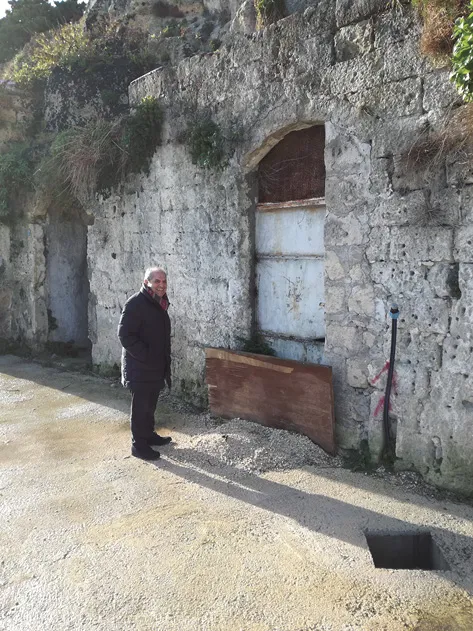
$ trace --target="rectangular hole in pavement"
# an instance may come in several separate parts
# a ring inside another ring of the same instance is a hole
[[[445,571],[451,569],[445,559],[441,550],[428,532],[421,533],[381,534],[365,534],[369,549],[376,568],[435,570]]]

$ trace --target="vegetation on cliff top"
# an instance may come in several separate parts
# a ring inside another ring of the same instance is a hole
[[[285,13],[285,4],[284,0],[254,0],[254,4],[256,13],[256,25],[258,30],[259,30],[275,22],[284,17]]]
[[[156,67],[158,61],[150,46],[147,33],[139,29],[127,26],[115,21],[105,21],[93,32],[86,30],[82,21],[72,24],[67,24],[36,36],[22,49],[6,67],[3,73],[4,78],[14,80],[20,87],[28,88],[38,81],[48,78],[56,68],[90,76],[100,67],[127,64],[134,69],[130,81]]]
[[[420,43],[420,47],[423,54],[431,57],[439,62],[446,62],[451,54],[453,46],[453,32],[455,20],[466,13],[468,9],[469,0],[413,0],[413,3],[417,8],[423,20],[423,30]]]
[[[0,63],[10,60],[16,53],[36,35],[70,22],[74,22],[80,19],[85,9],[85,3],[74,0],[64,0],[56,2],[54,6],[45,0],[9,0],[10,9],[6,13],[5,17],[0,20]]]
[[[453,33],[455,40],[452,56],[452,69],[451,78],[464,101],[469,102],[473,102],[473,2],[470,2],[469,7],[470,11],[469,14],[458,19],[455,24]]]
[[[15,199],[19,191],[31,190],[33,187],[33,166],[35,161],[34,152],[35,147],[31,143],[19,142],[9,143],[6,151],[0,154],[0,219],[7,221],[13,219],[12,214]]]
[[[473,0],[412,0],[413,5],[416,6],[423,20],[423,28],[420,45],[421,51],[438,65],[452,65],[451,79],[465,102],[473,102],[473,81],[470,77],[473,71]]]
[[[43,160],[37,172],[36,182],[37,186],[57,199],[61,199],[64,192],[84,206],[97,192],[106,190],[116,185],[128,174],[143,172],[148,173],[151,159],[161,139],[162,110],[158,101],[155,97],[145,97],[132,115],[113,121],[95,119],[81,127],[75,127],[60,133],[55,137],[48,154]]]

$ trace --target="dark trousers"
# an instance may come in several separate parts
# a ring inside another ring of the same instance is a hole
[[[131,424],[132,444],[139,449],[148,445],[148,441],[151,437],[154,431],[154,415],[161,387],[151,383],[139,383],[129,386],[132,393],[131,412],[130,418]]]

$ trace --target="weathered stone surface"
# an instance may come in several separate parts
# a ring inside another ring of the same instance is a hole
[[[343,26],[353,22],[357,22],[386,9],[386,0],[336,0],[336,12],[337,26]]]
[[[371,145],[368,143],[362,143],[353,135],[345,135],[342,130],[329,123],[326,126],[326,142],[325,159],[326,167],[332,176],[339,176],[343,175],[343,180],[348,175],[354,175],[364,180],[367,180],[370,172],[370,163]]]
[[[44,231],[43,226],[36,224],[16,223],[10,234],[10,259],[12,268],[10,277],[13,281],[11,303],[11,334],[14,340],[19,339],[30,345],[42,347],[46,341],[48,328],[47,319],[47,307],[45,289],[45,272]]]
[[[346,304],[345,289],[344,285],[337,285],[330,283],[325,288],[325,305],[326,313],[338,313],[346,309]],[[344,275],[342,269],[342,277]]]
[[[376,130],[373,135],[373,157],[392,158],[393,155],[403,154],[410,151],[417,138],[421,138],[428,124],[428,116],[423,114],[390,119],[386,120],[384,124]]]
[[[347,99],[358,108],[366,111],[372,116],[380,117],[384,119],[395,119],[399,117],[406,117],[422,114],[421,83],[421,78],[406,78],[406,79],[389,83],[383,83],[379,85],[379,89],[373,89],[373,84],[365,91],[359,91],[359,93],[347,93]],[[377,82],[375,77],[374,86]]]
[[[442,345],[446,335],[440,334],[436,335],[426,331],[423,326],[413,326],[412,328],[400,329],[397,340],[397,355],[398,361],[403,362],[409,365],[420,365],[430,370],[440,370],[442,363]],[[387,358],[390,348],[390,338],[385,341],[385,355]],[[400,306],[401,313],[404,313],[405,308],[402,302]]]
[[[391,243],[390,254],[391,260],[402,261],[408,256],[416,261],[448,261],[452,260],[452,253],[453,233],[450,228],[436,227],[413,228],[401,227],[393,227],[390,232]]]
[[[437,70],[426,75],[424,79],[424,87],[423,106],[425,111],[441,108],[445,108],[460,105],[463,101],[449,79],[449,70]]]
[[[369,262],[384,261],[394,261],[398,262],[411,259],[417,264],[418,262],[452,261],[453,230],[449,228],[443,227],[420,227],[397,226],[383,229],[376,227],[370,231],[370,240],[367,250],[367,254]],[[468,238],[464,237],[467,243]]]
[[[369,53],[358,59],[352,59],[338,63],[328,70],[323,80],[321,88],[327,90],[330,94],[341,95],[346,93],[355,94],[360,93],[367,98],[374,85],[382,87],[383,77],[383,61],[381,57],[378,53]],[[379,102],[375,96],[375,103]]]
[[[423,411],[420,416],[420,427],[433,443],[431,450],[424,452],[423,457],[425,463],[428,468],[424,476],[437,485],[440,479],[452,488],[471,493],[473,489],[473,479],[467,472],[473,465],[473,457],[470,451],[465,451],[463,445],[469,438],[473,412],[473,405],[471,404],[472,380],[470,376],[466,378],[462,375],[452,376],[449,381],[449,387],[445,388],[444,377],[439,373],[435,373],[432,377],[432,386],[430,399],[426,401]],[[433,438],[438,437],[438,442]]]
[[[248,35],[254,33],[256,29],[256,14],[254,2],[250,0],[245,0],[240,6],[233,19],[230,26],[230,31],[236,31]]]
[[[387,196],[380,196],[377,201],[376,207],[369,217],[370,226],[400,226],[409,225],[419,215],[425,211],[426,205],[426,199],[424,191],[420,190],[402,195],[397,192],[393,192]]]
[[[431,192],[426,214],[422,217],[417,217],[417,219],[423,219],[426,224],[430,223],[433,225],[449,225],[453,227],[459,226],[463,221],[461,201],[461,191],[454,187],[449,187],[438,190],[434,189]]]
[[[375,48],[380,49],[384,53],[395,44],[404,42],[407,38],[411,37],[415,40],[419,40],[422,29],[421,21],[416,10],[407,3],[402,6],[402,12],[397,14],[394,19],[391,11],[387,11],[379,15],[375,22]]]
[[[338,176],[330,176],[326,178],[325,187],[325,195],[326,207],[330,213],[339,217],[346,216],[355,211],[368,210],[368,204],[370,200],[369,185],[369,181],[363,177],[362,173],[344,175],[343,179]]]
[[[325,256],[325,272],[327,276],[331,280],[339,280],[344,278],[345,274],[344,270],[336,253],[328,251]]]
[[[18,89],[13,82],[3,82],[0,86],[0,151],[7,147],[10,142],[24,140],[26,130],[33,117],[33,100],[31,94],[26,93]]]
[[[330,215],[326,218],[325,235],[326,241],[337,246],[350,245],[360,245],[363,241],[363,230],[360,222],[355,213],[351,213],[346,217],[337,217]]]
[[[473,223],[473,186],[469,185],[466,185],[460,189],[460,194],[461,204],[460,211],[461,223],[467,224],[468,223]],[[472,182],[473,184],[473,177]]]
[[[349,311],[358,314],[370,316],[374,316],[375,308],[373,285],[357,286],[355,285],[352,290],[348,299],[348,307]]]
[[[365,21],[357,24],[341,28],[335,35],[335,53],[337,62],[346,61],[367,53],[371,51],[373,46],[373,24],[369,21]]]
[[[473,225],[469,225],[460,227],[455,230],[455,241],[454,254],[455,260],[462,262],[469,263],[473,263]]]
[[[398,43],[394,44],[384,52],[384,76],[387,81],[401,81],[401,80],[422,75],[425,71],[427,63],[425,57],[422,56],[419,49],[419,36],[413,35]],[[431,108],[424,105],[424,109],[429,110]],[[436,107],[440,106],[437,103]]]
[[[447,157],[446,163],[447,171],[446,177],[448,186],[458,187],[463,194],[464,189],[469,190],[469,185],[473,185],[473,171],[470,159],[465,159],[465,156],[461,154],[451,157]],[[465,205],[464,209],[469,212],[465,213],[470,215],[472,207],[471,198],[467,192],[465,200]]]
[[[447,185],[445,173],[433,160],[429,160],[419,163],[415,156],[417,141],[413,138],[408,148],[403,154],[394,156],[393,161],[392,184],[392,188],[402,194],[415,190],[428,190],[437,191],[444,188]]]
[[[328,350],[335,349],[343,349],[343,351],[351,354],[361,349],[361,341],[358,328],[351,326],[347,327],[334,324],[330,324],[326,330],[326,346]]]
[[[349,385],[355,388],[366,388],[369,386],[368,379],[368,370],[366,365],[366,361],[361,358],[347,360],[347,381]]]
[[[437,297],[446,298],[452,296],[452,274],[459,275],[455,265],[439,263],[427,267],[418,262],[415,266],[409,261],[402,261],[394,264],[374,262],[371,267],[372,281],[376,285],[381,285],[384,292],[391,294],[398,292],[402,287],[402,295],[414,299],[421,295],[431,298]]]

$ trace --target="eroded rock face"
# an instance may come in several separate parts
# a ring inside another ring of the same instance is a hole
[[[325,362],[333,367],[338,445],[354,450],[366,438],[374,458],[379,455],[382,435],[382,405],[390,340],[389,305],[394,301],[400,304],[395,391],[392,398],[392,415],[397,431],[396,453],[400,467],[417,469],[433,484],[473,493],[471,428],[473,403],[471,376],[473,278],[472,177],[467,166],[453,154],[436,164],[411,163],[407,157],[417,139],[441,128],[451,106],[459,105],[445,70],[434,69],[418,52],[419,24],[407,5],[402,13],[386,10],[385,0],[318,2],[254,34],[252,4],[231,7],[232,26],[216,53],[176,59],[130,84],[129,96],[132,107],[149,94],[160,98],[164,109],[164,138],[153,159],[149,174],[129,178],[121,187],[89,209],[96,222],[88,228],[89,330],[95,365],[114,365],[121,353],[115,330],[123,303],[140,286],[145,268],[151,264],[164,265],[168,271],[173,327],[174,384],[199,402],[205,401],[205,346],[238,347],[238,337],[248,337],[254,316],[254,215],[257,198],[256,176],[259,160],[289,132],[315,124],[325,124],[326,207],[325,236]],[[183,136],[198,116],[211,116],[222,132],[225,158],[220,169],[206,170],[193,164]]]
[[[449,106],[458,102],[444,71],[434,70],[418,53],[419,26],[407,8],[400,16],[385,11],[385,2],[317,3],[303,14],[293,15],[249,39],[233,32],[220,52],[151,73],[131,84],[130,97],[133,104],[149,94],[161,97],[166,111],[165,142],[156,154],[149,177],[126,183],[123,193],[102,201],[96,208],[96,223],[89,231],[89,258],[91,262],[91,289],[96,303],[94,361],[111,363],[119,352],[113,327],[125,298],[139,285],[143,270],[150,261],[162,263],[168,268],[174,327],[174,372],[183,389],[204,393],[204,346],[237,347],[236,337],[248,335],[253,314],[253,217],[257,195],[253,181],[259,160],[289,131],[311,124],[325,122],[326,204],[325,244],[326,328],[325,361],[333,366],[339,446],[354,449],[367,437],[374,457],[380,452],[382,421],[379,404],[384,392],[385,372],[377,378],[389,355],[390,328],[389,303],[396,300],[401,308],[396,369],[397,381],[392,413],[397,420],[397,454],[400,466],[416,468],[436,484],[471,492],[471,443],[467,428],[471,425],[472,393],[468,355],[471,333],[469,314],[471,251],[468,246],[472,217],[469,184],[460,193],[453,180],[405,165],[405,154],[430,121],[439,121]],[[230,158],[224,170],[210,173],[195,166],[179,140],[194,112],[210,112],[226,136],[236,123],[244,130],[236,143],[228,147]],[[244,5],[234,21],[242,20],[242,31],[250,34],[250,5]],[[441,225],[424,223],[432,204],[443,211]],[[108,276],[126,279],[119,291],[109,287]],[[110,237],[106,248],[100,247],[104,233]]]

